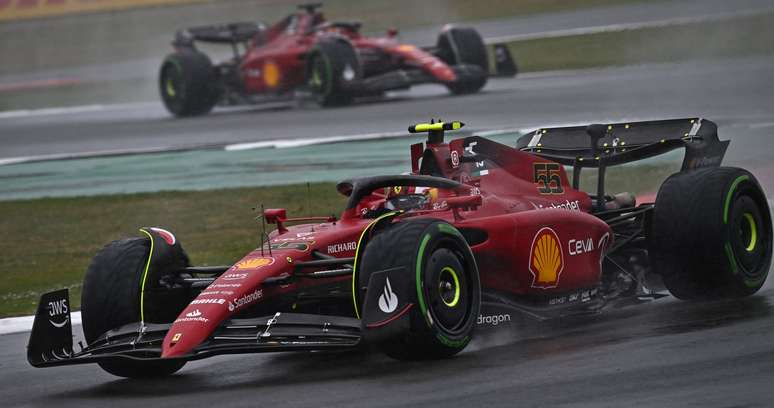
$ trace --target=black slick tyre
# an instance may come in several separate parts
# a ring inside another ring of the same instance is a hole
[[[459,27],[451,26],[442,30],[438,37],[437,46],[439,57],[450,66],[456,67],[455,71],[460,79],[456,82],[447,84],[447,88],[454,94],[465,94],[478,92],[487,82],[489,66],[489,60],[486,47],[481,36],[475,29],[468,27]]]
[[[360,272],[357,277],[362,299],[372,272],[397,267],[404,267],[405,279],[410,279],[414,306],[409,310],[410,328],[397,338],[380,345],[386,354],[396,359],[407,360],[435,359],[449,357],[461,351],[471,340],[480,308],[481,292],[478,271],[471,250],[462,236],[452,225],[440,220],[422,218],[401,221],[390,226],[372,238],[365,248]]]
[[[195,50],[184,50],[168,55],[163,61],[159,75],[159,88],[162,101],[169,112],[178,117],[182,117],[202,115],[211,111],[218,99],[219,95],[215,71],[209,58],[204,54]]]
[[[767,200],[754,175],[740,168],[723,167],[696,170],[672,175],[662,185],[657,195],[649,240],[651,260],[656,272],[660,273],[667,289],[676,297],[682,299],[713,299],[748,296],[758,291],[766,280],[771,263],[772,253],[772,222]]]
[[[145,238],[130,238],[112,242],[99,251],[89,266],[84,279],[81,303],[83,328],[86,341],[90,344],[106,332],[126,324],[139,321],[140,317],[140,287],[150,249],[150,240]],[[98,362],[104,370],[116,376],[131,378],[157,377],[171,374],[183,367],[185,361],[162,361],[144,362],[125,359]],[[146,322],[171,322],[169,317],[161,316],[154,307],[146,307]],[[185,267],[189,262],[184,253],[182,257],[173,261],[172,267]],[[147,281],[157,280],[159,277],[148,277]]]
[[[309,53],[306,71],[306,85],[319,105],[324,106],[340,106],[350,104],[353,99],[351,85],[362,78],[362,72],[355,49],[349,42],[341,38],[326,38],[318,42]]]

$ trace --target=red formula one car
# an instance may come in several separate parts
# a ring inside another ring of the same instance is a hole
[[[114,375],[132,377],[172,374],[189,361],[219,354],[301,350],[349,349],[368,343],[399,359],[442,358],[462,351],[474,336],[476,327],[505,324],[515,312],[543,319],[577,313],[594,313],[613,301],[657,296],[641,284],[656,273],[674,296],[683,299],[706,299],[752,295],[765,283],[772,257],[772,222],[766,198],[752,173],[737,168],[719,167],[729,142],[718,140],[715,123],[696,118],[538,130],[517,140],[515,148],[475,136],[444,142],[444,131],[461,128],[461,122],[420,124],[409,128],[410,132],[428,132],[427,142],[411,145],[411,174],[362,178],[340,182],[336,189],[349,198],[340,217],[289,218],[283,209],[264,210],[263,221],[276,226],[261,245],[230,266],[193,267],[174,234],[161,228],[142,228],[142,237],[111,242],[95,256],[86,274],[82,294],[82,322],[87,345],[74,352],[67,289],[42,296],[28,347],[28,360],[37,367],[95,362]],[[604,186],[606,168],[675,150],[685,148],[684,168],[663,182],[654,203],[637,203],[630,194],[607,195]],[[578,191],[581,169],[590,167],[599,174],[596,194]],[[572,180],[568,179],[565,166],[573,168]]]
[[[365,37],[360,34],[360,24],[351,22],[328,22],[318,10],[320,4],[300,5],[299,10],[269,28],[257,23],[237,23],[215,26],[196,27],[178,31],[173,44],[175,52],[166,57],[161,67],[159,82],[161,97],[168,110],[176,116],[191,116],[208,113],[216,103],[228,105],[256,103],[291,96],[298,90],[303,90],[322,105],[341,105],[350,103],[354,97],[380,95],[389,90],[404,89],[419,83],[437,83],[445,85],[453,94],[475,93],[485,85],[489,72],[488,52],[479,34],[472,28],[447,26],[440,32],[436,46],[423,48],[401,43],[395,37],[397,31],[391,30],[386,37]],[[196,41],[231,45],[234,56],[214,66],[208,56],[195,47]],[[495,45],[495,68],[499,75],[514,76],[516,67],[506,45]]]

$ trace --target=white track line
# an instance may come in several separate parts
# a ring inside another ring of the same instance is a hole
[[[288,148],[301,147],[322,144],[376,140],[404,137],[408,134],[405,132],[386,132],[382,133],[374,133],[314,138],[286,139],[252,142],[231,144],[224,146],[224,150],[229,151],[237,151],[267,148]]]
[[[211,149],[222,149],[226,151],[238,151],[267,148],[290,148],[332,143],[366,141],[402,137],[406,136],[407,132],[386,132],[384,133],[375,133],[312,138],[285,139],[227,144],[206,144],[182,146],[165,146],[149,148],[123,149],[96,151],[87,152],[43,155],[0,158],[0,166],[45,161],[83,159],[115,156],[163,153]]]
[[[405,137],[409,137],[407,132],[383,132],[337,136],[291,139],[280,139],[261,141],[226,144],[215,144],[180,146],[167,146],[148,148],[97,151],[78,153],[15,157],[0,159],[0,166],[46,161],[83,159],[125,155],[131,155],[165,153],[199,150],[223,150],[231,152],[259,149],[274,149],[293,148],[336,143],[382,140]],[[472,129],[471,134],[485,137],[511,133],[525,134],[538,128],[547,128],[577,126],[584,126],[592,122],[571,122],[567,123],[553,123],[542,126],[496,129]],[[617,118],[603,120],[598,118],[595,122],[602,123],[633,122],[644,120],[639,118]]]
[[[96,158],[113,156],[166,153],[196,150],[211,150],[240,151],[258,149],[274,149],[293,148],[325,144],[379,140],[383,140],[395,138],[408,137],[408,132],[385,132],[381,133],[373,133],[312,138],[284,139],[226,144],[212,144],[181,146],[166,146],[150,148],[124,149],[58,154],[4,158],[0,158],[0,166],[47,161]],[[520,128],[488,130],[479,132],[473,131],[473,135],[488,136],[506,133],[525,132]]]
[[[83,105],[85,106],[80,106],[56,108],[29,109],[5,111],[0,112],[0,119],[18,118],[25,117],[70,114],[96,112],[106,110],[106,105]]]
[[[116,110],[123,110],[140,106],[157,105],[157,102],[136,102],[132,103],[102,104],[83,105],[64,107],[60,107],[33,109],[24,109],[18,110],[0,111],[0,119],[10,119],[58,115],[67,115],[83,113],[89,113]]]
[[[34,319],[34,316],[23,316],[21,317],[16,317],[0,319],[0,335],[23,332],[27,332],[31,331]],[[81,311],[71,313],[71,325],[77,325],[81,324]]]
[[[78,153],[70,153],[13,157],[0,159],[0,166],[6,165],[45,161],[68,160],[130,155],[176,152],[180,151],[197,150],[219,148],[223,145],[191,145],[183,147],[177,147],[167,146],[152,148],[120,149],[84,152]]]
[[[760,129],[770,127],[774,127],[774,122],[763,122],[759,123],[750,124],[747,126],[751,129]]]

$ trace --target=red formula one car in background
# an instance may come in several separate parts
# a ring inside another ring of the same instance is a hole
[[[503,327],[515,312],[541,319],[580,313],[596,313],[604,306],[658,295],[642,285],[655,273],[673,295],[684,300],[750,296],[766,281],[772,257],[772,223],[766,197],[752,174],[739,168],[719,167],[729,142],[718,140],[715,123],[695,118],[537,130],[518,139],[514,148],[475,135],[445,142],[444,131],[461,128],[461,122],[420,124],[409,128],[410,132],[428,132],[427,142],[411,145],[411,174],[362,178],[340,182],[336,189],[349,198],[340,217],[289,218],[283,209],[264,210],[263,221],[277,226],[258,247],[230,266],[192,266],[174,234],[161,228],[142,228],[142,237],[111,242],[95,256],[87,271],[82,290],[82,322],[87,345],[74,352],[67,289],[42,295],[28,346],[28,360],[36,368],[95,362],[112,374],[131,378],[172,374],[188,361],[220,354],[302,350],[353,349],[368,343],[399,359],[445,358],[462,351],[475,335],[476,327]],[[631,194],[607,195],[604,187],[606,168],[660,154],[678,148],[685,148],[684,168],[662,183],[654,203],[637,203]],[[578,190],[581,170],[590,167],[598,172],[598,186],[594,195]],[[565,166],[572,167],[572,181],[566,174]]]
[[[162,100],[169,111],[175,116],[191,116],[208,113],[216,103],[228,105],[256,103],[294,95],[294,91],[303,90],[323,106],[349,104],[355,97],[380,95],[389,90],[404,89],[419,83],[437,83],[445,85],[453,94],[475,93],[484,86],[489,75],[489,59],[487,49],[479,34],[473,28],[447,26],[440,32],[436,47],[421,48],[399,42],[395,37],[396,31],[392,30],[384,37],[366,37],[360,34],[360,24],[352,22],[327,22],[319,10],[320,4],[300,5],[299,10],[270,27],[254,23],[239,23],[191,28],[178,31],[173,44],[175,52],[167,56],[160,69],[159,83]],[[195,46],[196,41],[231,45],[233,57],[216,65]],[[516,66],[505,45],[495,45],[495,65],[497,74],[511,76],[516,75]]]

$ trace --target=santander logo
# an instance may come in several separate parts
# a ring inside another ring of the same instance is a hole
[[[202,313],[198,310],[200,309],[197,309],[191,312],[186,314],[186,317],[192,318],[194,317],[198,317],[202,315]]]
[[[385,285],[383,292],[380,296],[378,302],[379,307],[382,312],[387,313],[391,313],[397,308],[398,304],[398,298],[396,294],[392,291],[390,281],[387,277]]]

